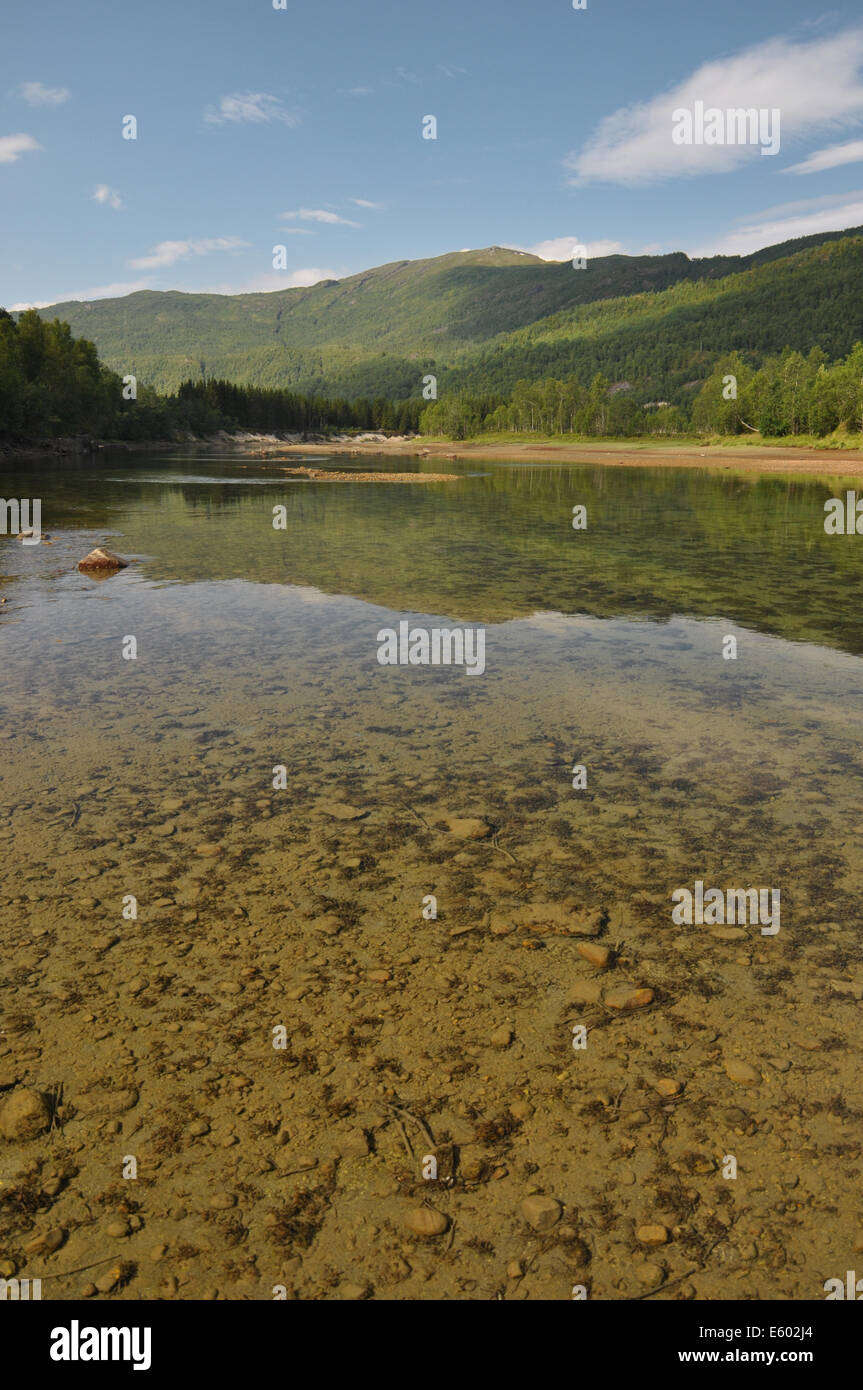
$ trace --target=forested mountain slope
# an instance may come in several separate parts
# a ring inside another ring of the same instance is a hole
[[[310,288],[233,296],[143,291],[119,299],[57,304],[40,311],[44,319],[58,318],[95,343],[106,366],[163,390],[174,390],[185,378],[218,377],[243,383],[333,395],[403,398],[420,395],[423,373],[435,372],[441,385],[466,390],[508,390],[518,378],[601,372],[613,381],[626,380],[654,396],[677,400],[703,378],[721,355],[735,348],[753,359],[790,345],[805,352],[816,342],[832,357],[847,352],[863,331],[863,228],[788,242],[747,256],[692,260],[683,254],[591,258],[584,270],[497,247],[381,266],[340,281],[324,281]]]

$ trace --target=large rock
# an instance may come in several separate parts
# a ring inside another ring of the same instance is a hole
[[[83,572],[93,571],[100,572],[114,571],[128,566],[128,562],[111,552],[97,547],[87,555],[78,565],[78,569]]]
[[[28,1087],[20,1087],[11,1093],[0,1107],[0,1138],[10,1142],[25,1142],[35,1138],[49,1129],[51,1122],[51,1108],[47,1100],[40,1092]]]

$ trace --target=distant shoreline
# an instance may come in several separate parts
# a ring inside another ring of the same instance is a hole
[[[657,446],[639,441],[574,443],[494,444],[475,441],[454,442],[424,441],[420,438],[408,442],[394,440],[374,443],[326,443],[282,444],[277,451],[292,454],[344,454],[357,456],[382,455],[392,456],[407,455],[463,461],[493,461],[561,464],[594,462],[603,466],[668,467],[698,468],[745,473],[778,473],[830,477],[863,477],[863,451],[749,445],[740,447],[690,444]]]
[[[11,447],[0,446],[0,465],[54,457],[80,459],[90,454],[112,451],[133,454],[195,448],[205,454],[225,449],[252,458],[341,455],[357,457],[408,456],[468,462],[490,461],[552,464],[591,463],[609,467],[663,467],[698,468],[747,474],[776,474],[847,478],[863,477],[863,448],[856,450],[805,445],[719,444],[693,441],[677,444],[638,439],[564,442],[558,437],[535,442],[488,442],[476,439],[458,442],[417,437],[375,435],[357,439],[316,435],[303,441],[295,432],[286,437],[242,431],[203,439],[136,441],[97,440],[90,437],[51,440]]]

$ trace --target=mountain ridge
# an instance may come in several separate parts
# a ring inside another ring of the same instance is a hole
[[[503,390],[521,377],[573,372],[632,378],[671,398],[685,388],[687,377],[700,382],[721,353],[733,350],[762,354],[790,346],[808,351],[817,330],[828,340],[818,344],[836,356],[863,334],[863,227],[793,239],[745,255],[691,258],[681,251],[651,256],[614,255],[589,259],[586,269],[575,271],[569,262],[550,262],[513,248],[491,247],[417,260],[399,260],[314,286],[228,295],[145,289],[117,299],[58,302],[39,311],[43,318],[63,318],[75,333],[93,340],[107,366],[168,392],[188,378],[224,377],[241,383],[342,396],[420,397],[423,376],[432,372],[448,390]]]

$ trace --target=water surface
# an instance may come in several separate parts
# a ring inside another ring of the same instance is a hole
[[[189,452],[37,466],[2,477],[5,496],[41,497],[45,545],[0,538],[0,839],[8,987],[17,991],[3,1028],[17,1063],[68,1071],[68,1086],[128,1070],[160,1116],[184,1081],[195,1104],[197,1067],[246,1069],[272,1109],[293,1093],[271,1078],[270,1026],[287,1015],[322,1051],[294,1104],[308,1106],[313,1139],[329,1134],[328,1106],[348,1115],[377,1073],[357,1070],[355,1031],[343,1059],[329,1010],[364,1006],[363,1025],[388,1029],[393,1086],[440,1131],[442,1106],[483,1107],[517,1083],[538,1108],[523,1138],[546,1191],[566,1191],[574,1150],[585,1151],[577,1185],[594,1249],[594,1296],[625,1297],[629,1255],[610,1242],[602,1192],[611,1180],[621,1218],[642,1220],[653,1174],[648,1129],[629,1142],[639,1186],[625,1188],[613,1127],[584,1149],[582,1120],[564,1141],[573,1101],[560,1099],[562,1068],[573,1066],[565,992],[581,967],[568,941],[495,936],[474,929],[526,905],[611,913],[623,972],[657,990],[658,1011],[613,1033],[579,1067],[575,1086],[651,1086],[664,1066],[691,1076],[679,1116],[652,1141],[722,1151],[747,1117],[717,1127],[728,1083],[710,1043],[763,1059],[793,1027],[824,1035],[778,1076],[747,1159],[754,1175],[795,1168],[823,1215],[803,1228],[793,1215],[758,1296],[821,1297],[812,1280],[843,1274],[848,1207],[857,1183],[843,1117],[859,1113],[860,876],[863,815],[863,539],[825,536],[822,505],[842,484],[667,469],[452,463],[458,482],[417,485],[322,482],[283,477],[279,464]],[[782,904],[780,936],[725,942],[671,924],[671,893],[700,879],[720,887],[778,887]],[[377,631],[405,619],[413,626],[480,625],[486,629],[486,671],[378,665]],[[738,1296],[726,1281],[707,1226],[687,1255],[707,1259],[704,1297]],[[103,582],[79,574],[75,562],[101,544],[135,561]],[[119,927],[125,938],[110,975],[86,954],[93,935]],[[525,1052],[488,1055],[488,1036],[509,1007]],[[178,1155],[178,1182],[223,1183],[224,1149],[209,1176],[194,1153]],[[453,840],[446,818],[482,816],[495,832],[481,843]],[[791,1117],[816,1147],[785,1157],[769,1146]],[[248,981],[220,1030],[207,1023],[227,1008],[217,972]],[[322,953],[314,922],[336,913],[344,930]],[[356,468],[436,469],[436,462],[362,459]],[[779,1192],[738,1187],[741,1217]],[[338,1263],[351,1237],[332,1216],[330,1258]],[[513,1207],[501,1184],[503,1208],[477,1235],[493,1239]],[[244,1182],[257,1129],[232,1153]],[[419,917],[427,892],[440,897],[440,922]],[[125,894],[141,904],[137,924],[120,923]],[[390,1156],[379,1133],[379,1162],[404,1162],[396,1132]],[[376,969],[378,997],[364,1005],[364,972]],[[541,1296],[570,1296],[552,1269]],[[338,1208],[361,1192],[348,1170]],[[140,1030],[149,1037],[155,1072],[141,1062]],[[587,530],[572,530],[574,505],[587,506]],[[573,764],[587,767],[587,789],[572,789]],[[398,1297],[434,1297],[435,1283],[399,1292]],[[302,969],[311,969],[318,994],[305,1001]],[[272,527],[275,505],[287,508],[286,530]],[[287,768],[287,789],[273,790],[276,766]],[[128,637],[137,638],[137,660],[122,659]],[[737,660],[721,655],[729,635],[737,639]]]

